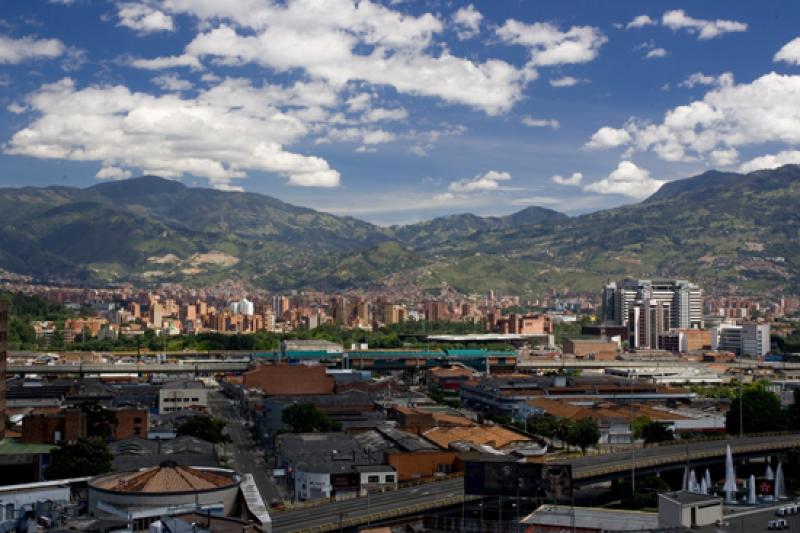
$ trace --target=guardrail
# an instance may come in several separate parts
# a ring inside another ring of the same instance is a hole
[[[348,501],[368,498],[359,494],[351,497],[340,500],[322,499],[309,500],[270,509],[274,513],[279,513],[299,511],[311,508],[316,508],[337,503],[343,501]],[[390,492],[395,492],[403,489],[417,486],[430,485],[449,480],[460,478],[464,476],[464,472],[455,472],[444,476],[433,478],[427,478],[399,483],[396,488],[386,487],[369,493],[372,495]]]
[[[573,472],[573,480],[586,479],[629,470],[633,467],[638,468],[646,468],[689,461],[695,461],[724,455],[724,450],[716,449],[690,451],[686,453],[677,453],[647,458],[631,458],[631,460],[608,466],[576,468]],[[749,444],[733,443],[732,450],[736,454],[763,452],[792,448],[800,445],[800,435],[796,435],[797,438],[787,441],[773,441]]]
[[[460,495],[428,502],[401,507],[396,507],[388,511],[360,515],[356,517],[344,518],[338,521],[330,522],[316,526],[294,530],[291,533],[323,533],[343,528],[347,528],[375,522],[379,522],[406,515],[418,513],[437,508],[450,506],[477,499],[477,497],[466,497]]]

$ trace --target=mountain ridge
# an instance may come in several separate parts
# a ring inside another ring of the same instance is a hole
[[[447,284],[468,293],[494,287],[508,292],[538,293],[547,288],[587,292],[609,277],[679,275],[699,280],[715,291],[798,290],[800,235],[800,166],[791,165],[747,174],[713,171],[670,183],[642,202],[573,217],[536,205],[505,216],[481,217],[468,213],[435,218],[415,224],[385,228],[351,217],[342,217],[291,204],[259,193],[214,191],[150,175],[83,188],[56,186],[0,189],[0,266],[8,271],[66,283],[100,284],[124,281],[144,284],[171,281],[200,285],[234,277],[272,291],[296,288],[334,289],[411,284],[427,289]]]

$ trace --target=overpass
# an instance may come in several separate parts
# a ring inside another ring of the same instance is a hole
[[[575,484],[580,486],[630,476],[631,466],[635,464],[637,473],[644,474],[671,469],[682,468],[687,464],[696,467],[725,461],[726,446],[730,444],[735,459],[776,454],[800,446],[800,433],[790,434],[761,435],[674,444],[622,452],[576,458],[565,462],[572,465]],[[476,498],[463,495],[463,477],[373,495],[368,499],[364,497],[273,513],[273,533],[319,533],[384,521],[394,518],[419,514],[431,510],[455,506]]]
[[[92,363],[76,364],[30,365],[8,364],[5,372],[10,375],[18,374],[57,375],[68,375],[127,374],[133,374],[137,375],[158,373],[211,374],[222,372],[244,372],[250,368],[250,362],[206,361],[202,362],[180,363]]]
[[[705,368],[705,363],[700,362],[676,360],[640,360],[628,359],[605,361],[578,359],[572,359],[556,360],[552,359],[542,360],[520,359],[517,364],[517,369],[521,371],[570,369],[604,369],[609,368],[632,369],[661,369],[665,370],[675,368]],[[728,367],[746,369],[767,368],[793,370],[800,370],[800,363],[752,361],[740,361],[725,363]]]

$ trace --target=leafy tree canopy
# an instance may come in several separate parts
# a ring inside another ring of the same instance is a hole
[[[341,430],[341,424],[324,413],[319,410],[316,406],[310,403],[298,403],[285,408],[282,414],[282,421],[290,428],[293,433],[327,432]]]
[[[113,456],[109,450],[105,441],[99,438],[82,438],[72,444],[62,444],[51,452],[50,462],[45,471],[45,477],[50,480],[99,475],[111,471],[112,467]]]

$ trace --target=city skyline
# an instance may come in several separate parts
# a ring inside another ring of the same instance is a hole
[[[458,212],[500,216],[535,204],[574,214],[635,202],[654,192],[662,183],[713,168],[747,171],[798,161],[796,97],[800,43],[793,23],[799,7],[784,1],[769,6],[624,2],[603,10],[592,3],[494,6],[464,3],[341,4],[233,2],[215,8],[189,1],[96,3],[77,0],[7,5],[0,34],[0,123],[6,186],[57,184],[79,186],[147,173],[182,179],[186,184],[262,192],[296,204],[385,224],[410,222]]]

